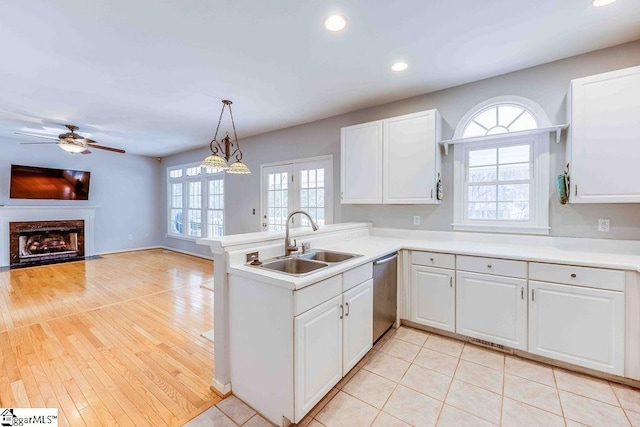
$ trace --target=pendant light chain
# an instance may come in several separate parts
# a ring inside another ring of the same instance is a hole
[[[239,161],[242,159],[242,152],[240,151],[239,144],[237,136],[235,124],[232,111],[231,105],[231,101],[229,101],[229,108],[232,124],[234,135],[236,147],[236,149],[233,154],[237,153],[238,151],[239,155],[236,155],[236,160]],[[224,111],[224,106],[223,109]]]

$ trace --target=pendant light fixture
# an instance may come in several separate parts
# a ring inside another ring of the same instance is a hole
[[[201,166],[213,169],[216,172],[225,171],[232,174],[249,174],[251,173],[247,166],[242,161],[242,153],[239,147],[233,116],[231,108],[232,101],[228,100],[222,100],[223,105],[213,140],[210,143],[210,149],[212,153],[202,161]],[[235,142],[230,139],[228,132],[222,140],[218,142],[217,138],[221,122],[225,109],[228,105],[231,118]],[[227,163],[232,156],[235,156],[236,161],[229,166]]]

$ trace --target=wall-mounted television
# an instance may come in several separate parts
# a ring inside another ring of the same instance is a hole
[[[67,200],[88,200],[89,192],[90,172],[65,169],[56,169],[18,165],[11,165],[10,194],[10,199],[44,199]]]

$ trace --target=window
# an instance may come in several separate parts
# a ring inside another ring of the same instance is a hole
[[[548,161],[549,143],[548,134],[526,135],[519,134],[491,136],[538,128],[541,123],[547,124],[546,114],[542,117],[538,117],[540,107],[528,108],[519,97],[518,102],[496,102],[484,103],[471,110],[456,131],[462,138],[475,138],[474,141],[460,143],[455,146],[454,173],[454,230],[506,232],[537,234],[548,234],[548,212],[549,176]]]
[[[285,228],[287,215],[292,211],[299,209],[307,211],[319,226],[332,223],[333,215],[333,190],[332,186],[333,156],[325,156],[317,158],[296,160],[284,163],[261,165],[261,180],[262,230],[281,230]],[[293,226],[306,226],[310,223],[305,216],[292,218]]]
[[[168,202],[168,235],[174,237],[181,237],[189,239],[195,239],[201,237],[219,237],[224,235],[224,182],[223,173],[213,173],[210,168],[202,168],[197,165],[183,165],[169,168],[167,172]]]

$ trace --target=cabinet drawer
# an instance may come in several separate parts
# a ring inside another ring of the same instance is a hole
[[[356,267],[343,273],[342,286],[342,292],[345,292],[359,284],[364,282],[369,279],[373,277],[373,270],[372,263],[369,263]]]
[[[623,271],[602,269],[597,268],[550,264],[530,262],[529,278],[538,281],[558,283],[609,290],[618,291],[625,291],[625,275]]]
[[[294,316],[297,316],[302,313],[342,293],[342,275],[337,275],[306,287],[294,292]]]
[[[523,261],[505,260],[503,259],[465,256],[458,255],[456,261],[458,270],[465,271],[475,272],[520,278],[527,278],[527,262]]]
[[[439,253],[416,251],[411,251],[411,264],[442,268],[451,269],[455,269],[455,255],[451,254],[447,254]]]

